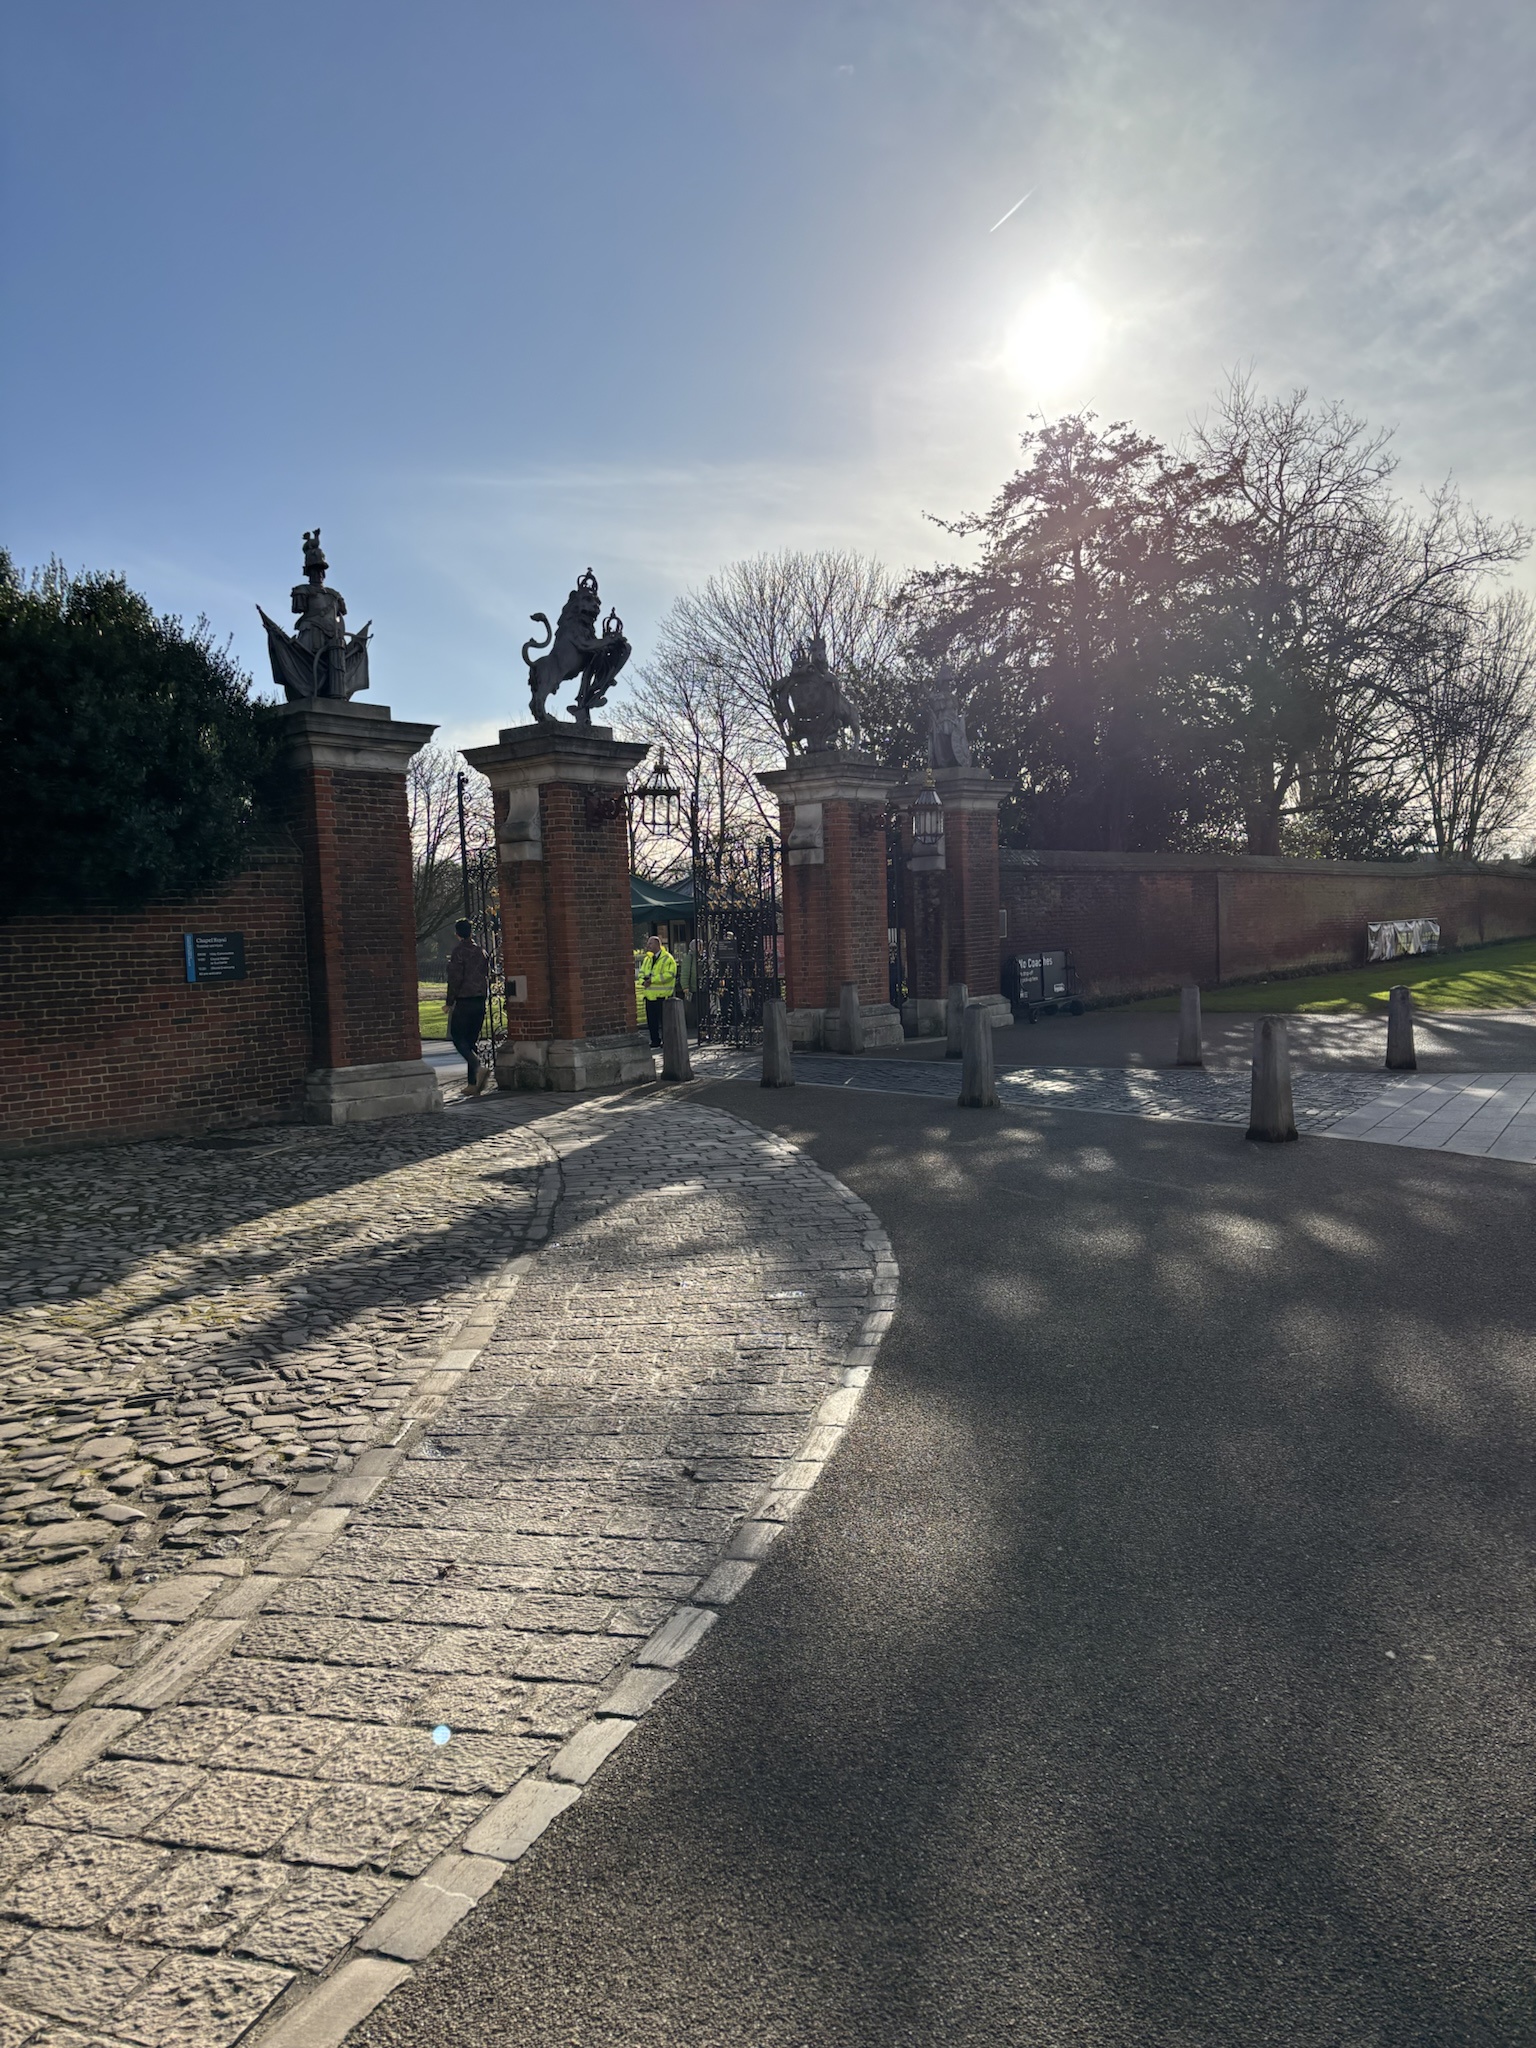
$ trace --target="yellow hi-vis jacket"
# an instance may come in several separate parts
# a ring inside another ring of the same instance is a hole
[[[642,1005],[647,1000],[660,1000],[673,996],[676,990],[677,964],[675,957],[663,946],[655,955],[647,951],[642,954],[637,970],[637,1000]]]

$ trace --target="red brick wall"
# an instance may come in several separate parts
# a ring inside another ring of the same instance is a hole
[[[1070,952],[1083,995],[1123,995],[1166,989],[1191,979],[1203,985],[1299,969],[1363,964],[1367,922],[1391,918],[1438,917],[1445,948],[1536,934],[1536,871],[1485,867],[1313,862],[1265,858],[1083,854],[1045,851],[1027,854],[1005,850],[1001,857],[1002,903],[1008,914],[1008,935],[998,950],[1008,953],[1063,946]]]
[[[790,1009],[836,1007],[844,981],[857,983],[861,1004],[889,1003],[884,811],[882,807],[829,799],[823,805],[823,863],[784,867],[784,912],[787,1002]],[[793,806],[781,805],[781,825],[786,842],[794,820]]]
[[[297,852],[274,849],[225,886],[128,912],[89,908],[61,917],[21,917],[0,922],[0,1146],[13,1150],[106,1138],[142,1137],[277,1120],[298,1114],[310,1050],[302,870]],[[185,978],[184,932],[243,931],[248,976],[242,981],[188,985]]]
[[[309,978],[314,1000],[314,1065],[322,1069],[420,1058],[410,840],[404,779],[398,774],[322,768],[295,774],[291,818],[302,852],[313,906],[308,945]]]
[[[586,786],[551,782],[540,786],[541,861],[503,860],[501,867],[504,966],[507,976],[527,976],[528,1000],[509,1009],[509,1035],[520,1040],[580,1039],[636,1029],[636,1017],[627,830],[623,812],[588,823]],[[498,823],[505,817],[506,795],[496,797]]]
[[[996,808],[946,813],[946,865],[950,881],[949,980],[965,984],[971,996],[996,995],[1000,986],[1000,906]]]

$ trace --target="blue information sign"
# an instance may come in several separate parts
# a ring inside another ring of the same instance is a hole
[[[187,982],[223,981],[246,978],[243,933],[224,932],[214,934],[184,933],[185,970]]]

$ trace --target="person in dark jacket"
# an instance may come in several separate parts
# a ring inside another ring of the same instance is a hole
[[[466,1060],[468,1092],[479,1095],[494,1077],[490,1068],[481,1068],[478,1056],[478,1041],[484,1021],[489,990],[490,962],[487,954],[474,942],[470,921],[462,918],[454,925],[457,941],[448,963],[447,992],[450,1037],[458,1053]]]

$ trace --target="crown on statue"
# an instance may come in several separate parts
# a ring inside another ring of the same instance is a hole
[[[578,578],[577,589],[582,592],[596,595],[598,588],[598,581],[590,565],[585,572]]]

